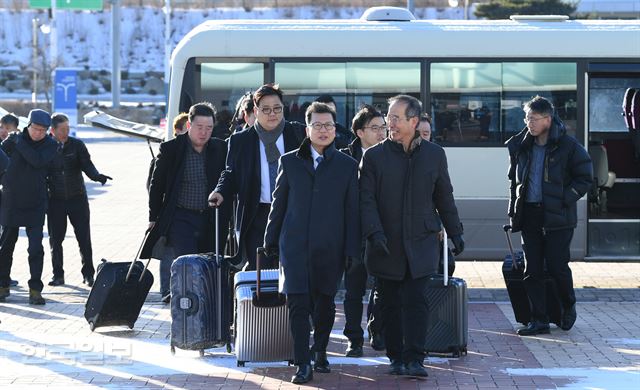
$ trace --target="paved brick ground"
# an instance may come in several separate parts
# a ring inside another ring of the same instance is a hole
[[[389,388],[429,388],[452,389],[515,388],[519,389],[560,388],[598,388],[627,389],[636,388],[640,367],[640,312],[639,308],[640,264],[573,263],[572,267],[578,292],[578,323],[569,333],[553,328],[550,336],[521,338],[514,335],[515,322],[504,291],[499,262],[459,262],[455,274],[465,279],[470,287],[469,328],[469,354],[463,358],[430,357],[427,364],[431,376],[426,381],[391,377],[385,374],[387,358],[366,347],[364,359],[342,358],[346,340],[340,333],[344,318],[340,306],[329,349],[333,372],[327,375],[317,374],[311,386],[324,389]],[[70,228],[65,243],[66,287],[45,287],[46,307],[27,305],[26,237],[22,234],[15,251],[12,276],[21,282],[6,303],[0,303],[0,386],[65,388],[74,387],[101,388],[131,388],[256,389],[295,388],[288,381],[294,369],[281,364],[250,364],[241,369],[236,367],[234,358],[223,349],[209,350],[203,359],[193,352],[179,351],[175,357],[170,354],[168,344],[170,319],[167,307],[159,302],[157,286],[153,288],[134,330],[114,327],[91,333],[82,315],[88,290],[81,282],[77,245]],[[106,139],[99,133],[87,132],[89,149],[99,170],[115,178],[105,187],[92,183],[88,186],[91,202],[94,259],[129,260],[135,253],[145,230],[147,221],[145,179],[150,156],[146,143],[108,134]],[[45,258],[45,284],[52,275],[48,253]],[[150,268],[157,276],[157,265],[154,261]]]

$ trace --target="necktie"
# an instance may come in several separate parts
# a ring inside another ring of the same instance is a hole
[[[321,164],[324,159],[324,157],[322,156],[318,156],[316,159],[317,164],[315,169],[317,169],[317,167]]]
[[[272,194],[275,189],[275,185],[277,174],[278,164],[277,160],[276,162],[268,163],[269,167],[270,188],[270,194]]]

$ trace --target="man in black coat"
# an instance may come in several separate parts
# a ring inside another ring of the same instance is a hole
[[[44,220],[47,207],[47,195],[46,178],[49,166],[55,156],[57,148],[56,141],[45,135],[51,123],[49,112],[34,108],[29,115],[29,123],[22,133],[14,133],[2,143],[2,148],[10,159],[7,170],[2,179],[2,201],[0,213],[0,223],[2,230],[0,237],[0,302],[9,297],[10,273],[15,245],[18,237],[19,227],[24,226],[29,240],[28,251],[28,259],[31,276],[29,282],[29,304],[42,305],[46,303],[41,294],[43,288],[42,277],[44,250],[42,245]]]
[[[47,220],[53,270],[53,278],[48,284],[52,286],[64,285],[63,252],[62,244],[66,234],[68,218],[73,227],[79,247],[81,257],[83,281],[89,287],[93,287],[95,270],[93,265],[90,229],[90,210],[84,180],[82,175],[83,171],[91,180],[99,182],[103,185],[112,177],[99,173],[92,162],[88,151],[83,141],[69,135],[69,120],[66,115],[59,113],[54,113],[51,122],[52,137],[59,145],[58,152],[49,169],[48,187],[49,191],[49,204],[47,212]]]
[[[343,304],[345,315],[345,325],[343,333],[348,339],[348,344],[344,356],[351,357],[361,357],[363,353],[364,334],[361,324],[363,309],[362,299],[366,291],[368,275],[363,261],[352,272],[345,274],[344,281],[346,293]],[[347,148],[341,149],[342,152],[352,157],[359,163],[365,150],[384,140],[386,133],[386,124],[383,116],[374,106],[364,105],[356,114],[352,121],[352,131],[356,138]],[[367,313],[370,344],[374,350],[385,350],[382,335],[382,314],[379,305],[375,306],[375,286],[371,291]]]
[[[224,168],[227,149],[224,141],[211,137],[214,125],[214,107],[209,103],[197,103],[189,109],[189,131],[161,144],[154,170],[149,191],[149,232],[139,258],[161,258],[160,273],[160,289],[163,301],[168,302],[170,298],[170,267],[173,258],[187,254],[211,251],[214,249],[215,235],[217,233],[221,243],[225,242],[229,212],[227,207],[220,211],[219,232],[215,232],[214,214],[207,204],[207,195],[215,186]],[[165,255],[164,250],[170,250],[173,255],[171,259]]]
[[[310,364],[309,338],[310,334],[309,316],[312,315],[314,326],[314,371],[324,373],[330,372],[326,351],[335,317],[335,295],[345,267],[356,267],[360,260],[360,238],[357,172],[357,162],[335,149],[335,111],[325,104],[315,102],[306,110],[307,137],[298,150],[282,155],[264,242],[268,253],[279,253],[281,271],[280,290],[287,295],[290,324],[294,342],[294,359],[298,369],[292,379],[293,383],[307,383],[313,376]]]
[[[235,226],[239,249],[238,262],[248,261],[247,269],[255,269],[256,249],[262,245],[276,179],[279,157],[283,154],[298,148],[304,137],[303,128],[284,120],[283,113],[284,105],[281,91],[277,85],[267,84],[259,88],[253,95],[256,121],[252,127],[233,134],[229,139],[229,150],[226,162],[226,168],[222,174],[216,188],[209,196],[210,206],[216,206],[225,203],[230,205],[237,195],[237,207],[235,219]]]
[[[593,169],[591,160],[586,150],[573,138],[567,135],[564,125],[555,114],[553,104],[543,97],[537,96],[524,105],[526,128],[506,142],[510,157],[510,166],[508,175],[510,182],[510,200],[508,214],[511,219],[513,231],[521,231],[526,263],[525,285],[531,306],[532,318],[527,326],[516,331],[520,336],[550,333],[549,320],[546,313],[545,268],[555,280],[563,307],[561,326],[563,330],[571,329],[577,318],[575,305],[576,301],[570,265],[570,245],[577,222],[577,202],[591,187],[593,180]]]
[[[404,94],[390,99],[387,120],[389,137],[366,151],[361,162],[360,185],[362,229],[365,240],[365,260],[368,272],[378,278],[378,290],[385,317],[385,342],[387,354],[391,362],[390,375],[428,376],[423,366],[428,310],[425,293],[428,276],[437,273],[439,257],[438,233],[440,228],[436,212],[440,215],[443,225],[451,237],[458,255],[464,250],[463,231],[455,204],[444,151],[440,146],[429,142],[423,142],[417,129],[422,104],[415,98]]]

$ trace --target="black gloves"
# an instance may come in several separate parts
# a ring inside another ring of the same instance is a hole
[[[348,256],[346,260],[345,269],[345,270],[347,274],[351,274],[358,268],[362,265],[362,259],[360,258]]]
[[[454,246],[453,254],[457,256],[463,252],[465,247],[465,244],[462,233],[458,235],[451,236],[451,240]]]
[[[112,178],[108,176],[103,174],[99,174],[96,181],[100,182],[102,186],[103,185],[108,181],[106,180],[113,180]]]
[[[379,255],[386,255],[386,256],[390,255],[389,249],[386,244],[387,240],[382,232],[376,232],[369,236],[370,251]]]

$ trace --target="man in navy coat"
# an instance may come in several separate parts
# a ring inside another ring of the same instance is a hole
[[[44,249],[42,245],[44,220],[48,202],[46,179],[49,165],[56,155],[57,147],[56,142],[45,134],[51,124],[50,114],[44,110],[34,109],[29,113],[29,125],[20,133],[14,133],[2,142],[2,149],[10,158],[6,172],[2,178],[2,202],[0,216],[1,231],[0,240],[0,303],[10,295],[10,272],[12,265],[14,248],[19,234],[19,227],[24,226],[28,237],[28,261],[30,270],[29,291],[29,303],[35,305],[44,305],[45,301],[41,294],[44,286],[41,279],[43,268]]]
[[[235,232],[238,242],[240,260],[247,260],[249,269],[255,269],[256,250],[262,244],[276,178],[279,158],[282,154],[298,148],[304,136],[301,126],[285,121],[283,115],[284,105],[282,92],[277,85],[267,84],[259,88],[253,96],[256,120],[253,126],[232,135],[229,139],[229,149],[226,161],[226,166],[214,191],[209,195],[209,205],[215,207],[226,201],[230,205],[236,195],[238,200],[235,221]]]
[[[314,326],[314,371],[324,373],[330,372],[326,351],[335,317],[334,298],[345,267],[354,268],[360,260],[361,235],[360,237],[357,162],[334,148],[336,114],[327,104],[315,102],[306,110],[307,136],[298,150],[282,155],[264,242],[267,252],[279,253],[280,265],[280,290],[286,294],[291,329],[294,340],[294,359],[298,369],[292,379],[293,383],[306,383],[313,378],[310,362],[309,338],[310,334],[309,316],[312,315]]]

